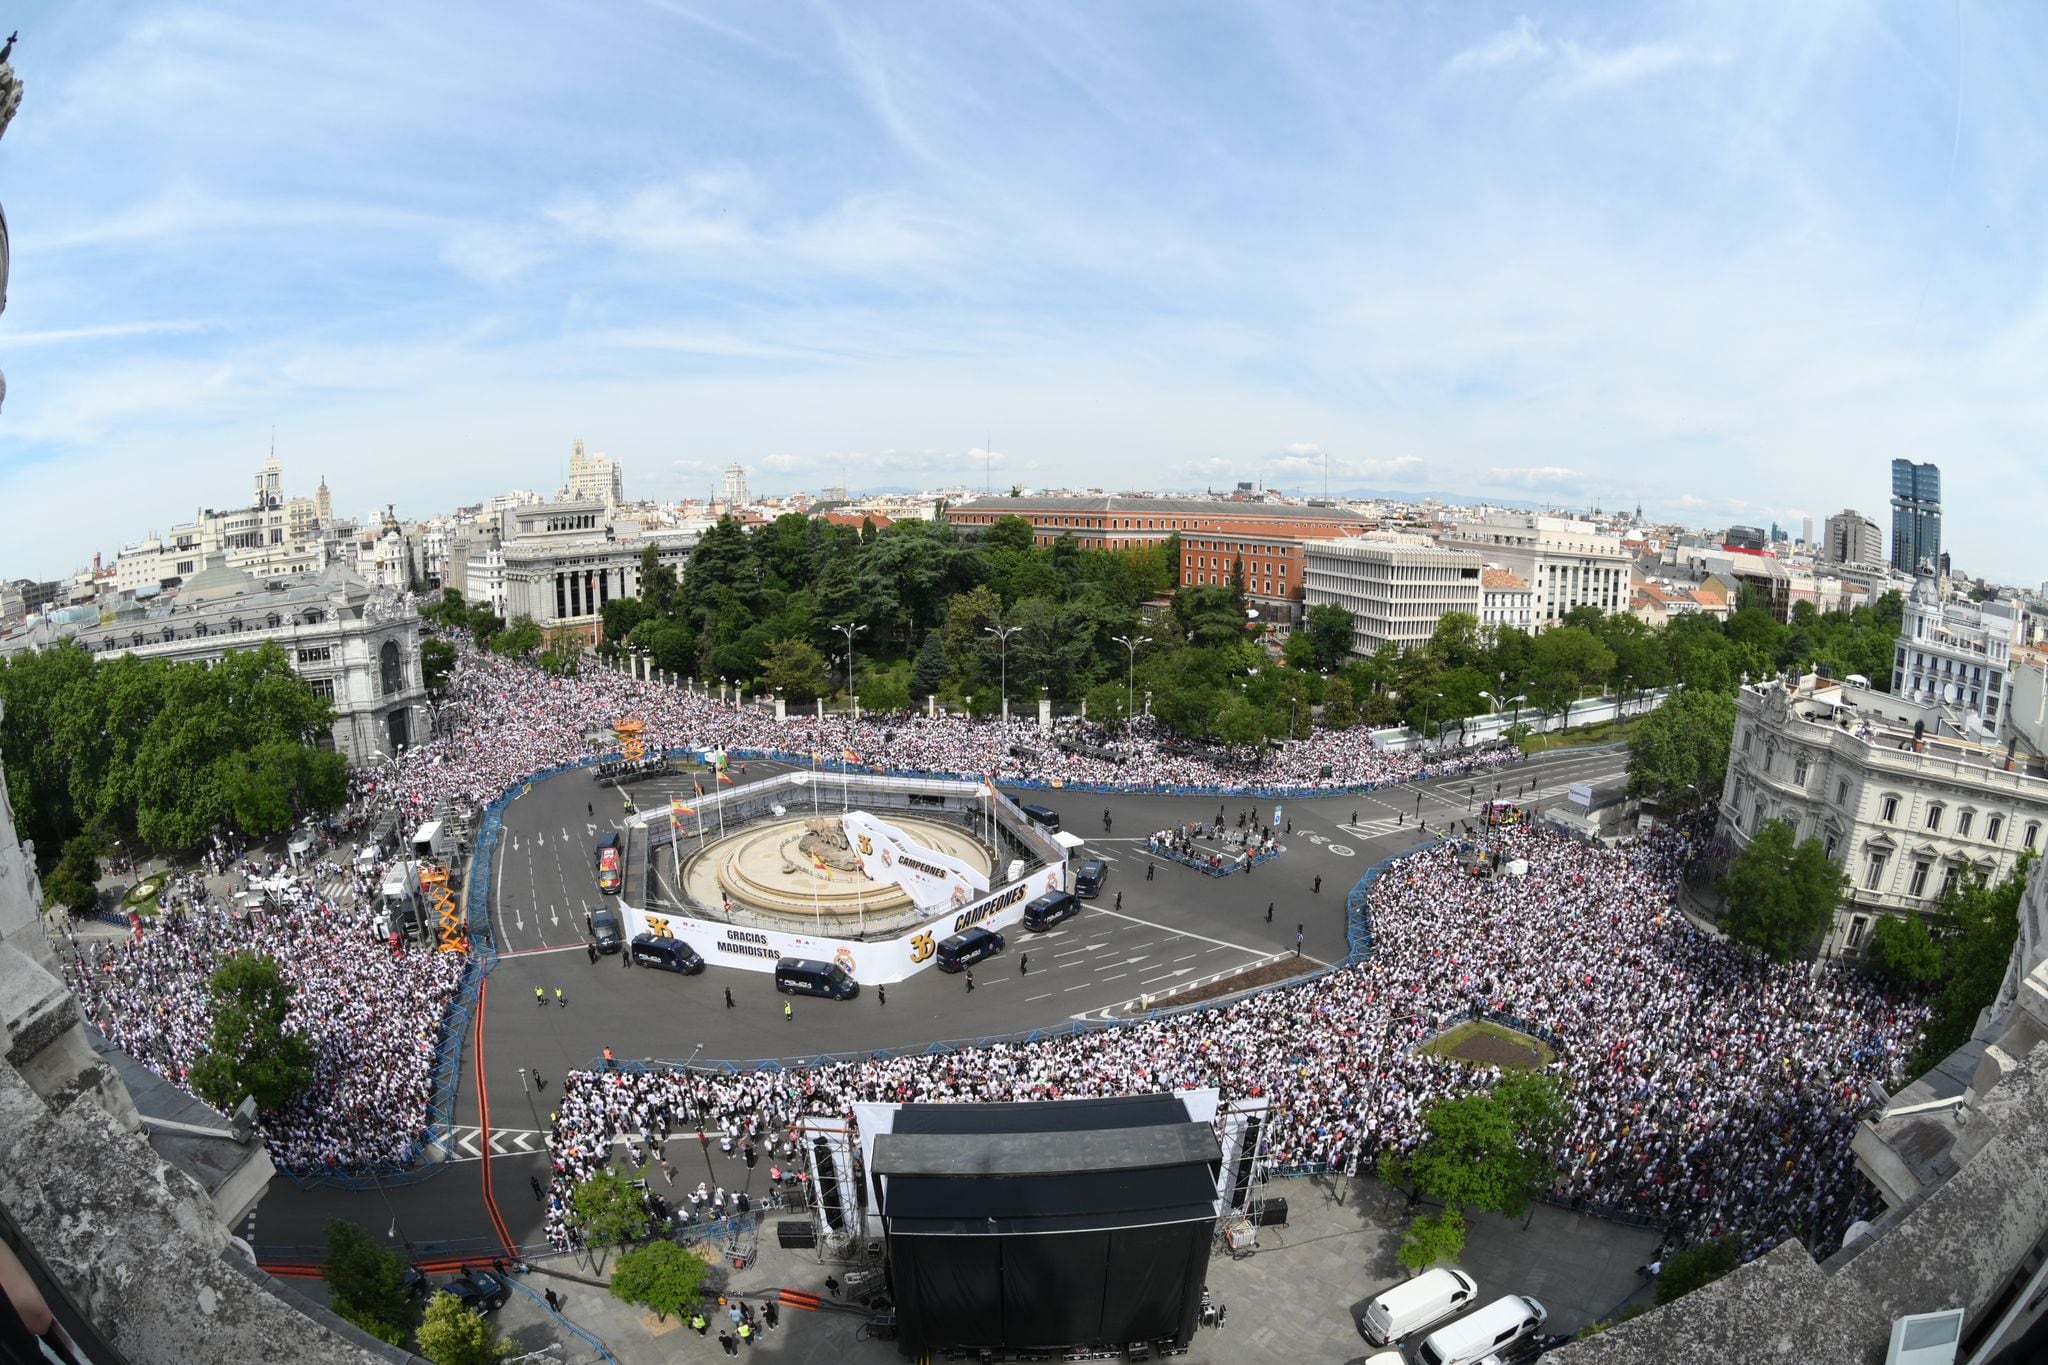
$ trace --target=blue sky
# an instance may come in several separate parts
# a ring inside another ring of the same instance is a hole
[[[1374,486],[1627,505],[1703,523],[1797,521],[1852,505],[1887,524],[1888,460],[1902,454],[1943,466],[1949,544],[1960,567],[2024,583],[2048,578],[2034,527],[2048,482],[2039,448],[2048,413],[2046,8],[2028,3],[1802,4],[1085,4],[129,5],[86,0],[10,10],[27,97],[0,150],[15,262],[0,351],[10,390],[0,428],[1,575],[50,575],[244,492],[273,430],[293,493],[326,476],[341,511],[426,514],[511,487],[552,488],[574,436],[625,462],[629,496],[701,493],[735,460],[760,489],[979,481],[990,444],[997,482],[1186,488],[1256,477],[1283,486]]]

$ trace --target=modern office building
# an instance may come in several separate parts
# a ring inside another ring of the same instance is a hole
[[[1918,463],[1905,459],[1892,460],[1892,567],[1903,574],[1915,574],[1924,562],[1941,569],[1942,548],[1940,470],[1934,463]]]
[[[1906,701],[1942,708],[1957,727],[1980,726],[1983,734],[1997,736],[2005,720],[2011,689],[2012,651],[2021,639],[2020,609],[2014,603],[1997,600],[1979,603],[1962,600],[1944,601],[1934,572],[1923,559],[1923,569],[1905,603],[1890,691]]]
[[[1610,614],[1629,609],[1632,554],[1621,538],[1582,520],[1525,513],[1493,513],[1477,521],[1458,522],[1441,539],[1445,546],[1477,551],[1486,561],[1515,573],[1533,588],[1534,627],[1540,630],[1556,623],[1576,606],[1591,604]]]
[[[1875,521],[1852,509],[1846,509],[1826,519],[1823,540],[1818,557],[1837,564],[1879,565],[1884,562],[1882,530]]]
[[[1382,533],[1356,538],[1305,541],[1305,607],[1334,603],[1353,613],[1353,651],[1364,656],[1388,641],[1406,649],[1429,641],[1445,611],[1456,611],[1482,617],[1484,560],[1474,551],[1444,546],[1420,536]]]

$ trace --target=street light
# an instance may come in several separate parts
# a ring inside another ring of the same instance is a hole
[[[1134,681],[1135,651],[1139,645],[1152,642],[1150,637],[1142,636],[1134,637],[1112,637],[1113,641],[1124,645],[1129,652],[1129,658],[1127,672],[1127,698],[1126,725],[1131,722],[1134,705]]]
[[[854,656],[853,639],[856,634],[865,632],[867,628],[866,623],[850,623],[835,624],[830,627],[843,634],[847,640],[847,691],[850,706],[854,705]]]
[[[1006,725],[1008,718],[1008,704],[1006,662],[1007,639],[1019,630],[1020,626],[997,626],[984,627],[984,632],[999,637],[999,647],[1001,704],[1001,719]]]

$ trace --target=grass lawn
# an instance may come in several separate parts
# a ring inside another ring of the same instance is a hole
[[[159,909],[158,900],[161,890],[171,875],[167,872],[160,872],[147,877],[137,884],[122,898],[119,908],[123,911],[132,911],[144,917],[154,916]]]
[[[1424,1053],[1477,1064],[1524,1068],[1546,1067],[1555,1059],[1554,1051],[1541,1040],[1490,1021],[1474,1020],[1457,1025],[1422,1046]]]
[[[1641,716],[1631,716],[1624,719],[1599,722],[1575,727],[1564,732],[1547,732],[1529,735],[1520,741],[1520,747],[1525,755],[1550,750],[1602,744],[1624,740],[1640,721]]]

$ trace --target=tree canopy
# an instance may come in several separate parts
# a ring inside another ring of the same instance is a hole
[[[610,1281],[610,1294],[626,1302],[642,1304],[654,1311],[660,1319],[683,1312],[698,1300],[710,1269],[703,1258],[671,1241],[662,1239],[637,1248],[619,1257]]]
[[[1392,1184],[1409,1184],[1452,1209],[1474,1209],[1520,1215],[1556,1176],[1556,1146],[1566,1128],[1567,1116],[1557,1081],[1543,1072],[1511,1072],[1490,1091],[1435,1102],[1423,1115],[1424,1138],[1404,1155],[1388,1150],[1381,1158],[1381,1176]]]
[[[640,1195],[629,1180],[610,1167],[602,1167],[571,1187],[569,1203],[574,1225],[586,1245],[599,1248],[629,1244],[645,1236],[649,1226],[649,1216],[642,1204]]]
[[[208,983],[215,1013],[206,1050],[195,1064],[190,1077],[194,1092],[218,1109],[229,1113],[247,1096],[253,1096],[260,1111],[275,1111],[303,1091],[312,1079],[314,1047],[304,1033],[285,1028],[295,991],[282,975],[275,957],[244,950],[230,955],[216,970]]]
[[[452,1294],[442,1291],[434,1294],[428,1303],[417,1336],[419,1351],[435,1365],[496,1365],[514,1352],[515,1346],[501,1340],[495,1326],[481,1315],[471,1312]]]
[[[1685,690],[1639,720],[1629,737],[1629,794],[1671,800],[1700,793],[1718,793],[1724,778],[1734,733],[1736,708],[1733,696],[1723,690]]]
[[[158,849],[188,849],[216,831],[235,830],[258,837],[287,830],[301,817],[336,810],[347,794],[345,760],[328,746],[334,715],[273,641],[253,650],[229,650],[216,664],[174,663],[126,654],[102,659],[70,644],[0,660],[0,747],[21,834],[35,841],[40,864],[51,866],[73,837],[90,830],[103,846],[132,839]]]
[[[1781,820],[1766,820],[1730,864],[1720,883],[1727,909],[1720,923],[1732,939],[1761,951],[1777,962],[1786,962],[1815,947],[1846,891],[1847,876],[1829,857],[1818,839],[1796,841],[1792,828]]]
[[[330,1304],[340,1316],[376,1338],[394,1346],[403,1345],[410,1333],[412,1314],[403,1283],[404,1259],[394,1252],[378,1245],[355,1223],[338,1219],[329,1221],[326,1228],[327,1255],[321,1274],[329,1289]]]

